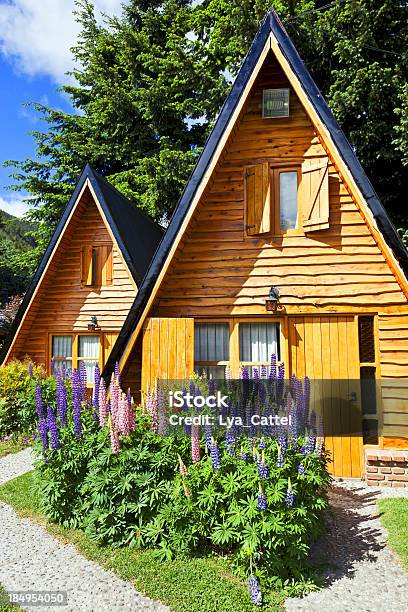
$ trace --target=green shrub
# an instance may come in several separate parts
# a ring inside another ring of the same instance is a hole
[[[37,382],[40,381],[45,405],[55,405],[55,379],[51,377],[47,378],[42,367],[34,366],[28,362],[13,361],[8,364],[0,367],[0,438],[14,432],[29,432],[35,427],[37,418],[35,399],[35,390]]]
[[[207,454],[197,463],[189,467],[185,477],[179,473],[179,454],[186,465],[191,455],[189,438],[161,437],[151,431],[149,417],[138,415],[135,432],[121,439],[121,451],[114,455],[109,444],[109,428],[96,425],[89,408],[82,411],[83,437],[80,441],[75,437],[72,422],[60,430],[61,450],[48,452],[48,463],[38,460],[35,480],[42,510],[47,517],[65,526],[82,528],[94,541],[103,544],[153,548],[156,556],[163,560],[201,553],[226,555],[237,575],[245,579],[253,567],[264,585],[279,586],[305,581],[306,560],[310,544],[320,531],[322,511],[327,507],[324,491],[329,481],[325,457],[313,452],[305,455],[301,450],[306,440],[300,439],[288,446],[283,467],[276,467],[278,459],[278,441],[272,438],[266,441],[265,462],[269,467],[269,477],[261,482],[268,502],[265,512],[258,508],[259,478],[257,465],[248,449],[248,458],[243,461],[226,453],[225,443],[220,443],[220,470],[214,471],[211,456]],[[293,489],[294,504],[287,507],[288,482]],[[304,467],[303,473],[297,473],[300,462]]]

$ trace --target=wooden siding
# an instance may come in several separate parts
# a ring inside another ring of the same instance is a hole
[[[46,364],[49,359],[48,350],[48,334],[54,334],[86,331],[91,315],[96,315],[101,329],[101,333],[105,333],[103,357],[105,361],[121,328],[136,295],[137,289],[118,250],[114,244],[106,226],[90,192],[86,188],[57,249],[52,258],[46,274],[26,316],[9,358],[21,358],[28,354],[36,363]],[[87,244],[112,246],[113,268],[113,280],[111,285],[99,287],[81,287],[81,248]]]
[[[241,118],[227,144],[222,158],[198,207],[158,294],[155,313],[166,316],[213,316],[263,314],[265,298],[271,285],[278,285],[281,290],[281,300],[288,312],[315,312],[319,309],[334,310],[338,308],[384,306],[407,304],[406,300],[390,268],[332,161],[329,165],[330,229],[304,235],[300,230],[280,237],[265,236],[247,237],[244,228],[244,168],[250,164],[268,162],[296,162],[300,165],[304,160],[326,158],[327,154],[308,116],[292,90],[290,117],[277,119],[261,119],[261,93],[263,87],[289,87],[280,68],[270,58],[257,80]]]
[[[194,366],[194,320],[187,318],[153,318],[147,319],[143,329],[142,370],[142,376],[141,387],[143,396],[155,387],[158,379],[167,380],[185,380],[192,374]]]

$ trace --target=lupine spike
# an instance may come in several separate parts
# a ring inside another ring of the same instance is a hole
[[[253,604],[259,607],[263,606],[262,605],[262,597],[257,578],[253,575],[252,574],[248,580],[248,583],[250,591],[251,600]]]
[[[293,506],[295,498],[292,487],[290,477],[288,480],[288,486],[285,498],[285,503],[288,508]]]
[[[94,383],[93,400],[93,404],[95,409],[98,410],[99,406],[99,393],[101,381],[101,374],[100,369],[98,365],[95,366],[94,375]]]
[[[99,411],[99,422],[101,426],[105,426],[107,418],[108,413],[107,400],[106,388],[104,380],[102,379],[100,384],[98,401]]]
[[[265,511],[267,506],[267,499],[265,494],[261,485],[259,484],[258,498],[257,499],[258,507],[261,511]]]
[[[80,375],[79,371],[75,368],[72,375],[72,388],[73,408],[74,430],[76,438],[79,439],[82,437],[82,426],[81,413],[82,391],[82,387]]]
[[[59,438],[58,433],[58,429],[56,417],[51,407],[47,405],[47,423],[48,429],[50,433],[50,437],[51,449],[56,450],[60,448]]]
[[[201,457],[200,438],[200,431],[198,425],[193,424],[191,427],[191,438],[192,462],[195,463],[199,462]]]
[[[42,398],[41,388],[40,384],[36,384],[36,408],[39,419],[45,418],[45,416]]]
[[[43,455],[45,463],[47,463],[48,462],[47,453],[49,443],[48,438],[48,428],[47,421],[45,417],[41,417],[38,424],[38,432],[42,443],[43,451]]]
[[[212,466],[214,471],[218,471],[221,469],[220,460],[220,455],[218,447],[216,441],[212,437],[210,453],[211,454]]]

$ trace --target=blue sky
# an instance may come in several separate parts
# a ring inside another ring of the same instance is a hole
[[[69,101],[61,94],[56,91],[60,85],[67,82],[66,71],[72,67],[70,48],[75,43],[78,27],[73,16],[74,0],[0,0],[0,166],[7,158],[20,160],[35,155],[34,139],[27,133],[33,130],[42,129],[42,123],[34,111],[23,106],[24,102],[33,101],[70,111]],[[19,217],[28,209],[22,202],[24,194],[7,191],[5,186],[10,185],[9,169],[0,167],[0,208]],[[120,13],[121,0],[94,0],[99,19],[101,11],[111,15]]]

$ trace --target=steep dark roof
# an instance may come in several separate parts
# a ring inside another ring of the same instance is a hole
[[[102,209],[124,259],[137,286],[139,287],[144,277],[150,262],[163,236],[163,230],[111,185],[87,163],[64,211],[31,282],[16,316],[7,339],[0,352],[0,364],[4,360],[26,310],[56,245],[58,240],[77,201],[85,182],[89,179]]]
[[[162,228],[152,221],[147,215],[128,200],[103,177],[87,165],[84,172],[88,171],[88,177],[93,187],[128,266],[138,287],[143,279],[164,232]]]
[[[408,254],[346,137],[337,123],[330,109],[316,85],[274,10],[272,10],[265,18],[242,65],[203,151],[178,203],[162,241],[151,262],[150,266],[116,342],[105,368],[104,375],[112,371],[115,363],[120,357],[132,332],[144,309],[157,278],[164,264],[196,192],[214,155],[217,146],[230,120],[271,32],[277,40],[283,54],[302,85],[312,105],[329,131],[340,154],[347,165],[376,220],[379,228],[407,277],[408,277]]]

